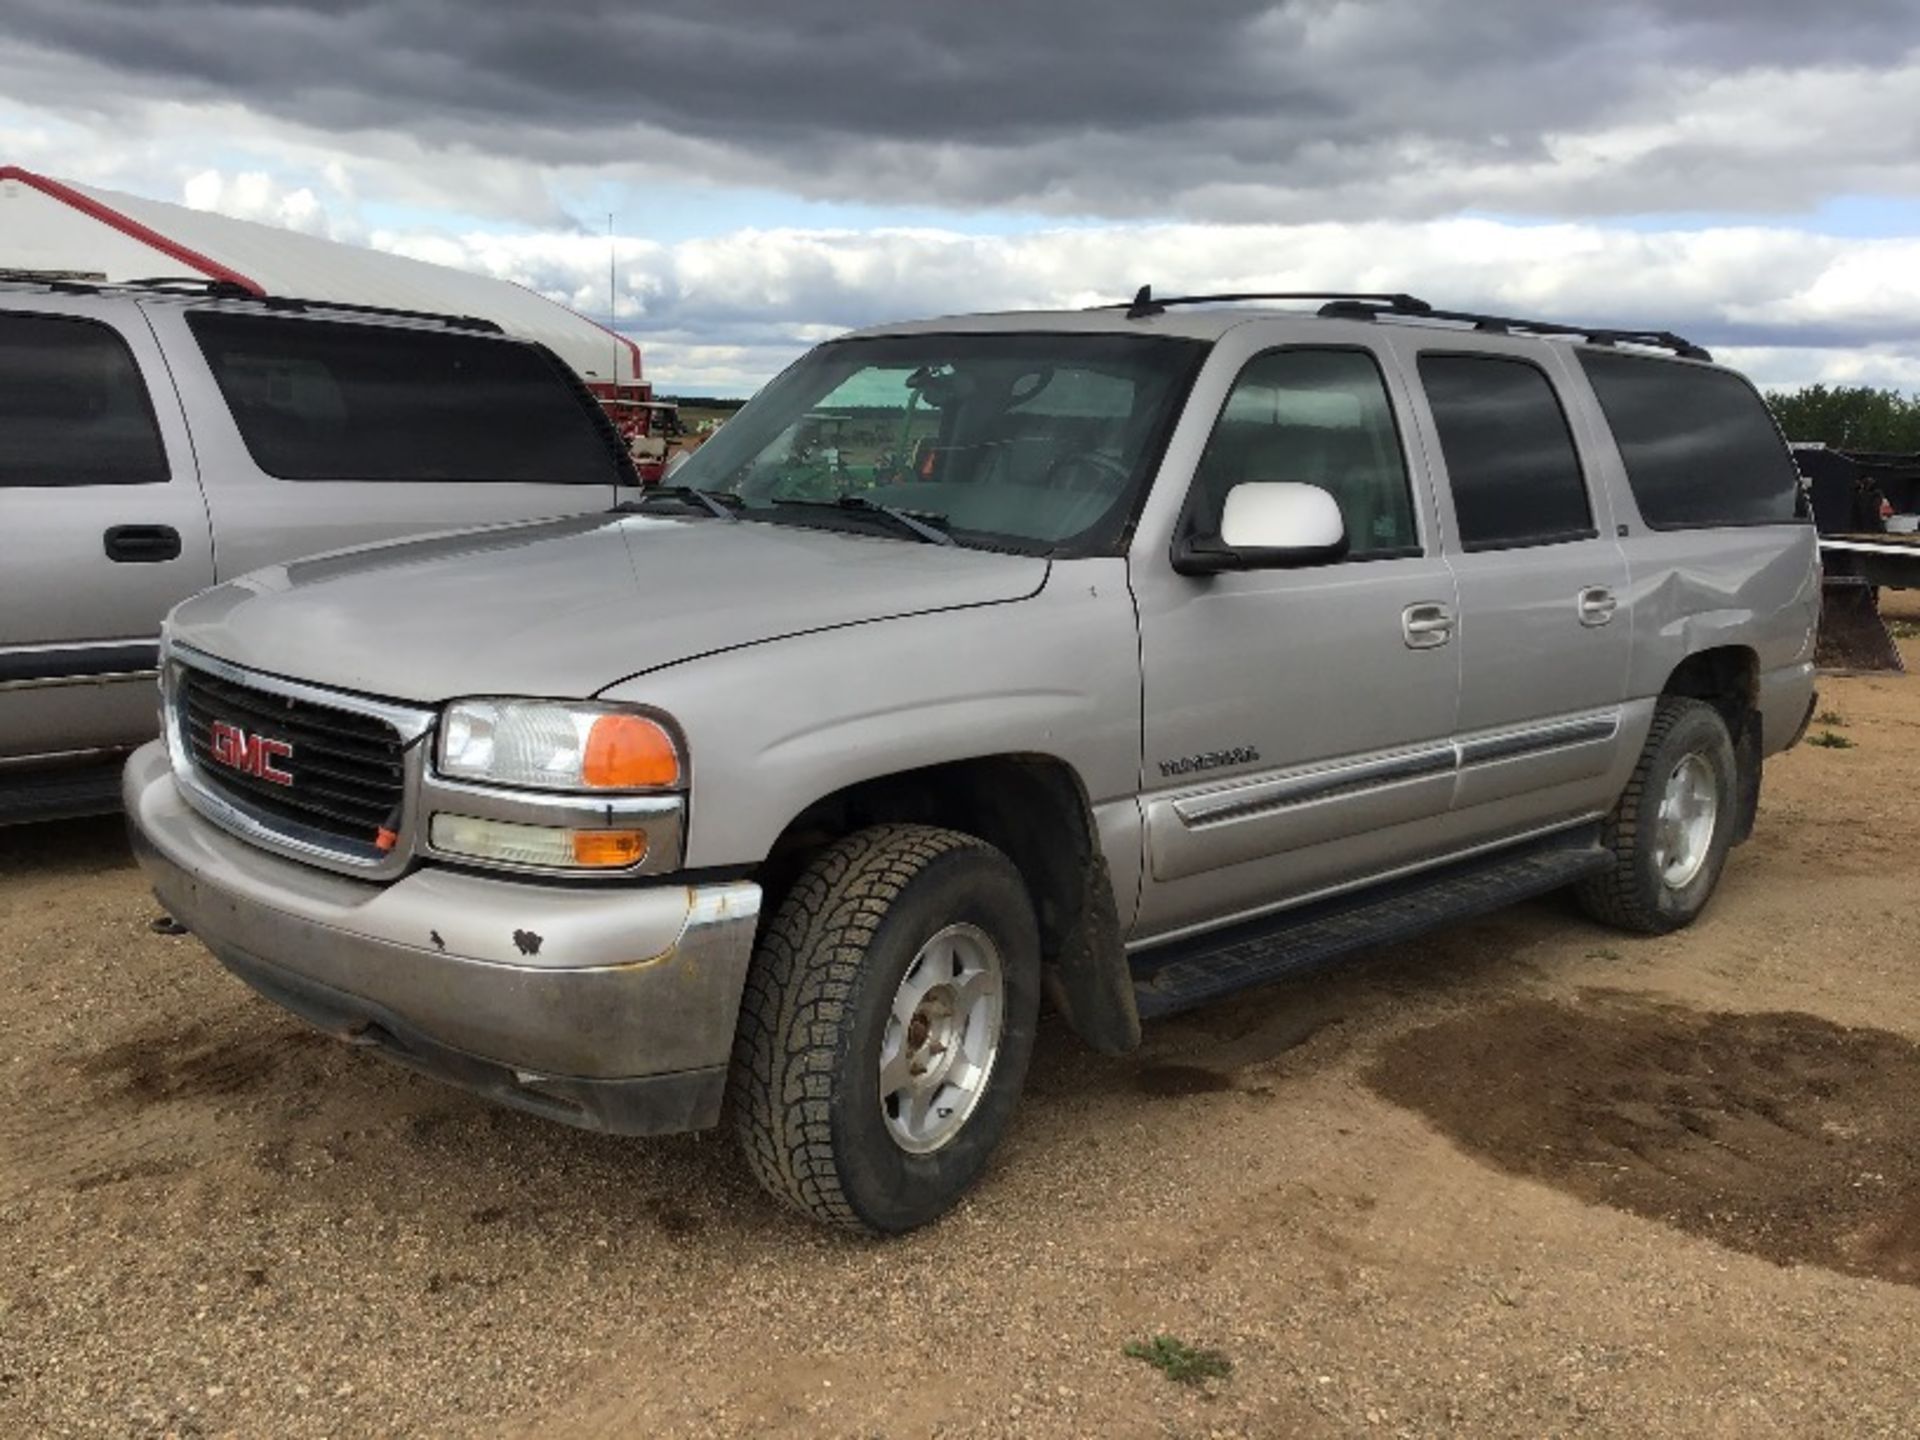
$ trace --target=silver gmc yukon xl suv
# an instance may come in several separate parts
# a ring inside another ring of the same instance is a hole
[[[1114,1054],[1139,1044],[1142,1023],[1366,946],[1564,886],[1602,923],[1660,933],[1693,921],[1755,817],[1763,758],[1796,742],[1813,707],[1817,550],[1789,453],[1752,386],[1679,338],[1457,314],[1399,295],[1325,297],[1316,313],[1151,298],[1124,308],[891,325],[823,345],[778,377],[661,489],[612,513],[361,549],[258,570],[179,605],[162,640],[164,734],[126,768],[124,802],[159,900],[241,979],[335,1035],[508,1103],[582,1126],[642,1135],[732,1122],[761,1181],[820,1220],[894,1233],[941,1214],[983,1170],[1017,1102],[1044,993],[1089,1046]]]

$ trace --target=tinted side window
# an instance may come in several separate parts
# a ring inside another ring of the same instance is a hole
[[[125,341],[108,325],[74,317],[12,313],[0,315],[0,487],[32,487],[162,483],[170,474],[145,382]]]
[[[1417,553],[1419,544],[1406,468],[1390,401],[1375,360],[1364,351],[1295,349],[1266,353],[1250,361],[1235,382],[1197,469],[1190,523],[1198,534],[1216,534],[1227,491],[1241,483],[1283,481],[1311,483],[1329,491],[1339,503],[1347,526],[1350,559]]]
[[[188,318],[255,463],[271,476],[299,480],[615,483],[619,472],[612,434],[583,388],[548,353],[531,345],[469,334],[204,311]]]
[[[1566,417],[1546,375],[1529,362],[1486,356],[1423,354],[1418,365],[1440,437],[1463,547],[1469,551],[1559,542],[1595,535],[1585,481]]]
[[[1729,372],[1650,358],[1583,350],[1578,355],[1615,438],[1642,517],[1654,529],[1793,521],[1797,513],[1798,477],[1790,455],[1760,397],[1744,379]]]

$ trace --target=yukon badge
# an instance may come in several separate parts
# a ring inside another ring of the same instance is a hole
[[[1261,759],[1254,746],[1241,746],[1219,751],[1208,752],[1159,763],[1159,769],[1164,778],[1256,763]]]

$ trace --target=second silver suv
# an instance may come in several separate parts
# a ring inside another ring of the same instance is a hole
[[[113,808],[124,755],[154,734],[153,688],[161,618],[173,604],[213,584],[295,556],[451,527],[598,510],[637,494],[637,480],[600,407],[558,357],[485,321],[256,296],[221,282],[130,285],[0,279],[0,824]]]
[[[1146,1022],[1377,942],[1565,885],[1606,923],[1663,932],[1692,922],[1754,819],[1763,758],[1794,743],[1812,708],[1817,551],[1788,452],[1754,389],[1681,339],[1442,312],[1406,296],[1332,297],[1316,315],[1156,301],[1144,293],[1130,308],[969,317],[882,328],[823,345],[776,379],[650,498],[625,512],[452,537],[265,569],[177,608],[163,656],[167,733],[128,765],[125,802],[159,898],[248,984],[338,1035],[506,1102],[578,1125],[641,1134],[714,1125],[728,1100],[753,1168],[772,1191],[818,1219],[890,1233],[936,1217],[979,1175],[1013,1115],[1044,993],[1094,1048],[1127,1051]]]

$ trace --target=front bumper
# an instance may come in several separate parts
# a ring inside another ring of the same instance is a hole
[[[716,1122],[761,899],[760,886],[744,880],[707,885],[567,886],[427,868],[383,885],[332,873],[266,853],[228,834],[187,806],[175,784],[164,746],[155,741],[134,753],[123,777],[123,799],[137,855],[163,905],[237,975],[269,998],[337,1036],[506,1103],[587,1128],[641,1134],[703,1128]]]

